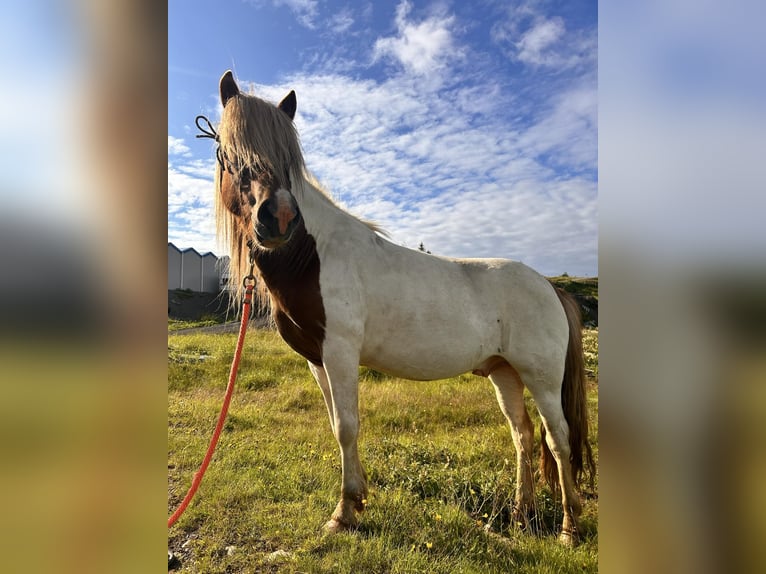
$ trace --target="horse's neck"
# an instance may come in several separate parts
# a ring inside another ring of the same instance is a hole
[[[357,233],[365,236],[373,233],[368,225],[353,215],[345,211],[337,205],[319,188],[311,181],[306,178],[301,182],[302,188],[298,196],[299,206],[302,211],[308,232],[320,243],[331,235],[341,230],[349,237]]]
[[[312,180],[302,177],[299,184],[300,189],[296,195],[302,210],[309,211],[309,216],[315,212],[319,215],[326,215],[331,212],[342,211]]]

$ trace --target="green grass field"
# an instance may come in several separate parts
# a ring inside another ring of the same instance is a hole
[[[571,550],[555,541],[563,512],[548,490],[538,482],[536,494],[542,534],[521,533],[509,521],[515,478],[515,457],[510,431],[500,411],[490,381],[470,375],[434,382],[411,382],[360,369],[361,457],[371,480],[368,504],[357,532],[331,536],[320,529],[333,510],[340,492],[340,459],[321,394],[302,359],[289,349],[273,331],[252,330],[248,335],[230,413],[217,450],[194,502],[169,532],[169,547],[183,560],[177,572],[347,572],[378,573],[431,572],[596,572],[598,568],[597,495],[590,491],[583,496],[582,544]],[[222,402],[236,335],[169,335],[168,352],[168,513],[178,505],[203,457]],[[598,331],[587,330],[584,339],[589,380],[588,386],[592,444],[598,461],[597,422]],[[528,404],[537,428],[540,421],[530,399]]]

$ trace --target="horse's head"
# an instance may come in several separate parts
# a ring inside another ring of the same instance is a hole
[[[220,202],[231,214],[243,240],[267,250],[281,247],[289,241],[302,222],[302,217],[290,183],[302,172],[303,160],[293,122],[296,109],[296,98],[293,90],[276,106],[255,97],[241,93],[231,72],[227,71],[220,80],[220,94],[223,110],[219,131],[220,147],[218,155],[217,184]]]

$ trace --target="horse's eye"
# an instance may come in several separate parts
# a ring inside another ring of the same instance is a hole
[[[240,186],[243,188],[249,188],[251,181],[251,173],[249,168],[246,167],[241,170],[240,175]]]

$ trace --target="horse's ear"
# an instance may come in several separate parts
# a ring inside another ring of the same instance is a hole
[[[291,90],[288,95],[284,97],[282,101],[279,103],[278,108],[288,115],[288,116],[292,121],[294,119],[297,107],[297,101],[295,91]]]
[[[231,70],[227,70],[220,79],[220,95],[222,104],[224,107],[229,99],[239,94],[239,89],[234,78]]]

